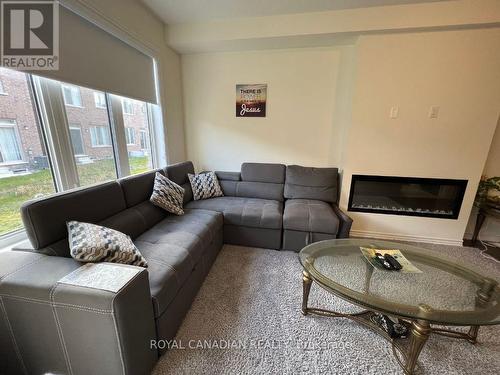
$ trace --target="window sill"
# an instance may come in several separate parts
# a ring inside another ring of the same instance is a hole
[[[11,232],[8,233],[4,235],[0,236],[0,251],[8,250],[10,249],[15,245],[27,239],[27,235],[24,229],[18,229],[18,230]]]
[[[65,106],[75,108],[82,108],[83,110],[84,106],[80,105],[76,105],[65,103],[64,102]]]
[[[19,161],[14,161],[4,162],[0,163],[0,166],[15,166],[23,164],[28,164],[28,162],[21,160]]]

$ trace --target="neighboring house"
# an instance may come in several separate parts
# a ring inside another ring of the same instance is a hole
[[[41,135],[35,108],[32,101],[30,85],[25,74],[5,69],[0,69],[0,171],[23,171],[48,167],[47,155]],[[77,163],[86,163],[113,156],[113,151],[105,95],[100,92],[89,89],[71,85],[62,85],[63,95],[66,108],[71,140]],[[145,104],[137,101],[124,99],[122,103],[128,152],[132,156],[140,156],[147,155],[149,149],[147,109]]]
[[[39,132],[40,127],[38,123],[25,74],[0,68],[0,170],[19,170],[36,168],[38,164],[42,168],[47,165],[46,160],[46,153]]]

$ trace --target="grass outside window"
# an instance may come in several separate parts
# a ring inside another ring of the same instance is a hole
[[[20,208],[23,203],[28,200],[49,195],[55,192],[54,185],[50,170],[45,170],[35,171],[30,174],[10,177],[0,178],[0,236],[12,231],[22,228],[22,223],[20,215]],[[81,187],[102,182],[109,180],[109,176],[115,175],[115,168],[113,159],[102,160],[87,164],[79,165],[78,169]],[[149,170],[147,157],[133,157],[129,159],[131,174],[141,173]]]

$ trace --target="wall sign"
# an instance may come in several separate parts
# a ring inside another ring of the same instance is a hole
[[[236,84],[236,117],[266,117],[266,106],[267,84]]]

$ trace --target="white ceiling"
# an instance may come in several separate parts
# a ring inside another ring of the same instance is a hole
[[[443,1],[445,0],[142,0],[148,6],[167,24],[189,23],[194,22],[206,21],[214,19],[268,16],[284,14],[315,12],[334,10],[390,5]]]

